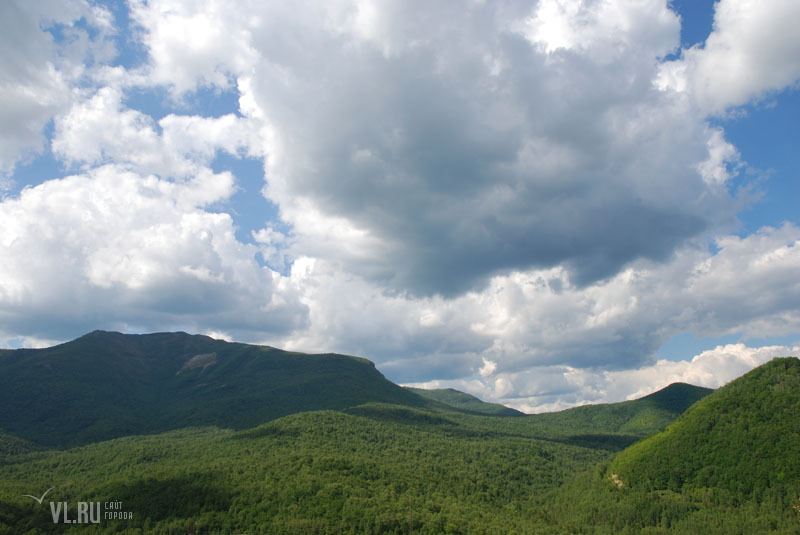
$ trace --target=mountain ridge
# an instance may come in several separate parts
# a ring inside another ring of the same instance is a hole
[[[579,443],[618,450],[653,431],[661,430],[688,406],[711,390],[689,385],[673,385],[639,400],[578,407],[555,413],[525,415],[502,405],[486,403],[471,395],[455,390],[421,391],[400,387],[384,377],[372,362],[365,358],[331,353],[311,355],[264,346],[225,341],[186,332],[130,334],[97,330],[65,343],[48,348],[0,350],[0,429],[17,438],[44,447],[69,447],[123,436],[158,433],[183,427],[213,425],[241,430],[291,414],[313,410],[349,410],[382,418],[419,418],[417,412],[388,408],[396,405],[437,412],[457,411],[477,415],[513,416],[519,419],[518,426],[533,426],[545,436],[561,438],[567,433]],[[357,408],[372,403],[378,406]]]
[[[237,428],[251,427],[281,416],[305,410],[341,409],[372,401],[424,406],[425,400],[388,381],[368,359],[330,353],[315,355],[285,351],[271,347],[229,342],[183,332],[129,335],[116,332],[94,331],[71,341],[47,349],[0,350],[0,428],[23,439],[47,446],[77,445],[127,435],[159,432],[194,425],[216,425]],[[194,357],[212,354],[216,355],[202,366],[184,368]]]
[[[439,389],[427,389],[411,387],[404,387],[408,390],[425,398],[436,401],[457,409],[475,413],[499,416],[523,416],[524,413],[501,404],[486,402],[468,393],[451,388]]]
[[[550,413],[542,413],[538,415],[542,423],[591,432],[625,433],[644,435],[661,430],[673,421],[689,407],[711,393],[713,389],[681,383],[674,383],[639,399],[613,403],[589,404]]]

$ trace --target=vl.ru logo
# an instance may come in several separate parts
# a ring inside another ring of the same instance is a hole
[[[70,517],[70,510],[68,502],[56,502],[50,501],[50,506],[53,523],[73,524],[74,523],[82,524],[95,523],[100,523],[101,519],[130,519],[134,516],[132,512],[125,511],[121,511],[122,502],[83,502],[81,501],[77,502],[77,513],[74,519]],[[40,498],[32,495],[22,495],[25,497],[30,497],[41,505],[45,496],[55,487],[50,487]]]
[[[76,523],[100,523],[101,515],[100,508],[102,502],[78,502],[77,513],[77,518],[73,520],[68,515],[68,502],[50,502],[51,513],[54,523],[59,523],[59,518],[63,511],[63,517],[61,522],[65,524]]]

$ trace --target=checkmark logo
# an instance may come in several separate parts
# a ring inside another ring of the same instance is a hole
[[[30,495],[22,495],[22,496],[31,498],[38,502],[41,505],[44,498],[48,492],[54,488],[55,487],[49,487],[51,488],[47,489],[41,497],[38,497]]]

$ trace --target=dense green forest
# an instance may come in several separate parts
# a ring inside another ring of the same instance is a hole
[[[362,400],[352,391],[334,410],[300,410],[255,426],[223,425],[188,426],[163,432],[131,435],[54,450],[4,429],[0,434],[0,534],[99,533],[241,534],[372,533],[600,534],[621,533],[800,533],[798,458],[800,394],[800,360],[791,358],[774,360],[715,392],[678,383],[638,400],[537,415],[491,415],[458,406],[459,395],[453,405],[404,391],[405,399]],[[67,502],[69,519],[77,519],[78,503],[112,504],[131,518],[101,519],[99,523],[63,524],[63,510],[50,509]],[[376,372],[367,392],[383,390],[385,379]],[[203,347],[190,348],[182,357],[192,359]],[[215,377],[233,382],[237,374]]]
[[[619,479],[630,486],[678,492],[686,488],[696,489],[713,488],[735,495],[741,500],[776,501],[789,505],[800,490],[800,403],[800,362],[794,357],[774,360],[748,373],[744,377],[721,388],[712,396],[691,408],[667,430],[637,444],[615,458],[609,470],[618,474]]]

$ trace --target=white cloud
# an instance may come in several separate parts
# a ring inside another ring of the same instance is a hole
[[[482,377],[486,378],[492,375],[495,371],[497,367],[497,363],[485,358],[481,360],[483,360],[483,366],[479,369],[479,373]]]
[[[0,110],[0,173],[11,173],[17,163],[41,151],[45,138],[42,131],[54,115],[67,108],[78,92],[73,85],[91,69],[85,65],[85,61],[104,61],[113,57],[115,51],[108,34],[112,32],[108,10],[100,6],[92,6],[81,0],[26,2],[10,0],[0,3],[0,46],[3,52],[0,62],[0,100],[4,103]],[[57,27],[62,36],[58,44],[49,30]],[[75,25],[81,19],[92,31]]]
[[[767,2],[756,0],[721,0],[715,4],[714,28],[703,47],[697,46],[684,51],[681,60],[664,64],[659,84],[680,91],[688,91],[699,107],[707,113],[722,114],[729,108],[746,104],[767,94],[796,84],[800,77],[800,36],[796,30],[794,22],[800,18],[800,4],[794,0],[775,0]]]
[[[237,156],[257,156],[261,143],[257,124],[232,114],[214,118],[170,114],[156,122],[147,114],[123,106],[123,90],[105,85],[87,99],[76,102],[68,112],[56,119],[52,148],[54,153],[68,164],[86,169],[109,162],[127,166],[140,173],[184,179],[196,174],[211,163],[219,150]]]
[[[215,86],[219,88],[230,88],[235,75],[246,74],[254,59],[255,54],[249,43],[251,27],[258,25],[258,20],[247,17],[250,2],[239,2],[234,10],[228,3],[201,0],[188,2],[170,0],[130,1],[131,16],[144,29],[143,42],[150,49],[149,76],[153,83],[171,85],[174,97],[202,86]]]
[[[652,47],[644,53],[652,58],[663,54],[675,46],[680,30],[679,18],[672,12],[665,9],[664,2],[659,0],[541,0],[532,15],[526,20],[523,32],[526,37],[549,53],[577,49],[585,53],[596,54],[607,61],[619,54],[626,54],[632,46]]]
[[[796,275],[800,266],[800,229],[788,223],[777,229],[767,227],[748,237],[728,236],[718,240],[719,253],[698,264],[688,283],[687,294],[696,301],[692,329],[715,335],[736,332],[756,337],[782,335],[800,331],[800,285]]]
[[[185,328],[193,331],[222,330],[239,339],[251,340],[289,331],[305,324],[306,312],[292,286],[280,282],[280,276],[255,262],[256,248],[236,241],[231,218],[226,214],[209,212],[202,208],[231,194],[234,180],[230,174],[202,174],[180,185],[150,176],[141,176],[113,166],[104,166],[84,174],[46,182],[36,187],[25,189],[18,198],[0,202],[0,311],[4,336],[46,334],[53,338],[74,336],[99,327],[147,329]]]
[[[795,8],[785,4],[719,2],[715,30],[703,49],[685,50],[683,60],[659,63],[679,42],[678,19],[662,0],[425,3],[348,1],[302,4],[242,2],[234,9],[219,0],[132,1],[132,15],[149,56],[145,66],[132,70],[103,63],[113,55],[104,36],[114,33],[108,13],[81,3],[52,5],[51,19],[68,25],[75,38],[57,44],[37,26],[41,16],[26,5],[2,4],[27,31],[3,58],[4,88],[17,105],[0,112],[0,162],[7,171],[27,152],[41,147],[43,126],[54,116],[53,154],[76,173],[0,200],[0,336],[33,340],[65,338],[102,326],[143,330],[177,328],[304,350],[359,354],[373,359],[390,378],[401,381],[435,380],[532,411],[643,393],[664,375],[702,380],[711,363],[730,374],[763,354],[736,346],[681,366],[651,360],[659,345],[675,334],[765,336],[800,333],[799,230],[792,224],[743,237],[730,236],[737,207],[727,188],[741,163],[737,149],[697,109],[716,113],[796,80],[796,39],[790,31],[769,42],[756,40],[758,32],[775,31]],[[209,169],[218,153],[264,158],[266,195],[278,205],[281,221],[266,221],[249,246],[236,240],[231,216],[221,211],[237,189],[234,176]],[[132,87],[155,94],[166,88],[179,109],[198,88],[239,91],[239,113],[216,117],[170,114],[158,120],[124,104]],[[70,24],[83,14],[101,33],[94,41]],[[743,57],[743,82],[715,69]],[[256,254],[285,274],[258,266]],[[717,236],[718,252],[709,254],[705,245]]]
[[[637,258],[664,259],[687,239],[732,220],[734,206],[726,191],[706,183],[696,167],[714,157],[708,150],[714,135],[681,99],[653,88],[659,57],[678,45],[678,28],[676,16],[661,3],[570,3],[582,24],[576,34],[592,39],[553,59],[519,34],[519,27],[531,13],[527,6],[495,3],[429,6],[422,12],[404,3],[350,5],[343,1],[325,10],[306,6],[287,13],[276,7],[245,7],[257,27],[248,28],[258,60],[238,85],[250,116],[265,119],[267,193],[297,234],[292,253],[332,259],[352,273],[413,295],[457,295],[484,285],[490,276],[516,269],[564,265],[581,285],[611,276]],[[151,43],[152,50],[170,56],[169,42]],[[385,34],[379,30],[387,19],[394,22]],[[236,26],[231,33],[243,36],[244,27]],[[183,10],[189,20],[197,10]]]
[[[604,378],[615,397],[625,396],[626,399],[636,399],[677,381],[710,388],[718,388],[776,357],[800,356],[800,347],[775,346],[749,347],[742,343],[720,346],[703,352],[689,360],[677,361],[659,360],[656,364],[634,370],[606,373]]]
[[[10,172],[19,159],[26,153],[40,150],[44,139],[42,131],[49,118],[68,101],[69,91],[62,75],[56,69],[52,61],[52,47],[50,35],[40,31],[38,13],[27,7],[31,3],[1,2],[0,7],[0,45],[4,51],[0,60],[0,99],[4,103],[0,110],[0,172]]]
[[[738,165],[741,165],[739,152],[735,147],[724,139],[724,132],[720,129],[713,129],[707,143],[709,154],[709,158],[697,165],[697,169],[704,180],[708,183],[714,185],[722,185],[736,173]]]
[[[610,279],[584,287],[573,285],[564,269],[535,270],[494,277],[486,289],[453,299],[421,298],[386,293],[378,286],[338,272],[327,263],[306,259],[294,265],[293,280],[303,292],[303,300],[312,312],[308,329],[291,336],[283,343],[297,349],[332,349],[369,355],[390,378],[409,383],[469,388],[471,393],[529,410],[563,408],[581,403],[620,400],[645,388],[659,389],[658,381],[677,371],[665,361],[654,363],[651,358],[661,344],[679,332],[691,332],[699,337],[739,333],[743,337],[785,336],[800,332],[800,288],[794,275],[800,267],[800,229],[787,225],[779,229],[766,228],[748,238],[730,237],[718,240],[719,250],[713,255],[698,247],[685,247],[668,263],[640,262]],[[696,362],[692,371],[672,380],[701,381]],[[732,364],[719,372],[724,378],[742,370]],[[621,386],[628,376],[632,385]],[[419,321],[434,316],[438,321]]]
[[[489,379],[431,381],[408,384],[420,388],[455,388],[472,394],[482,399],[503,404],[528,413],[552,412],[586,404],[612,403],[640,398],[657,391],[675,382],[680,382],[716,389],[776,357],[800,356],[800,347],[775,346],[749,347],[742,343],[719,346],[686,360],[678,361],[661,360],[649,365],[628,370],[608,371],[557,366],[533,367],[520,373],[508,373]]]

